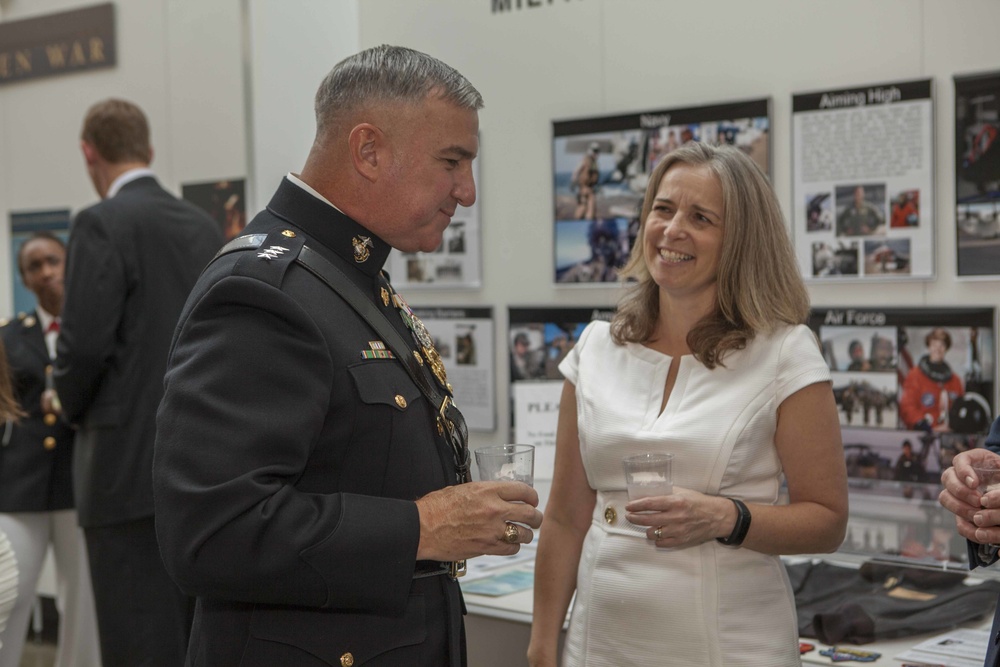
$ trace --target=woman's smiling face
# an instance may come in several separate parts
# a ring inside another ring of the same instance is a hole
[[[661,180],[649,215],[646,220],[643,242],[645,262],[651,276],[661,290],[674,297],[709,297],[714,303],[719,264],[722,254],[724,210],[723,195],[720,181],[707,165],[693,165],[678,163],[668,169]]]

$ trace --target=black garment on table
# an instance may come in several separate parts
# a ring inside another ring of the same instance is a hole
[[[863,644],[881,640],[947,630],[992,613],[1000,590],[1000,582],[988,581],[975,585],[964,585],[965,573],[958,572],[925,570],[892,563],[866,563],[859,569],[822,562],[804,562],[787,567],[796,602],[799,634],[806,637],[814,637],[828,644],[846,643]]]

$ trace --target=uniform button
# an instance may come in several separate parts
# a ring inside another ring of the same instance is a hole
[[[43,447],[47,450],[51,450],[55,448],[57,443],[55,437],[49,436],[43,439]]]
[[[604,513],[604,518],[607,524],[614,524],[617,518],[617,513],[613,506],[608,506]]]
[[[288,238],[295,238],[296,234],[292,231],[287,229],[281,232],[282,235]]]
[[[407,403],[405,398],[402,395],[398,394],[395,397],[395,401],[398,406],[403,409],[407,408]]]
[[[347,652],[340,657],[340,664],[344,667],[353,667],[354,663],[354,658],[351,652]]]
[[[51,413],[46,413],[43,418],[45,425],[52,426],[56,424],[57,418],[55,414]]]

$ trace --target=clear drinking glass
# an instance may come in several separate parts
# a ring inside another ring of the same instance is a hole
[[[534,446],[521,444],[504,444],[484,447],[475,450],[478,472],[480,481],[520,481],[533,487],[534,459]]]
[[[668,495],[672,493],[672,466],[673,454],[647,452],[622,458],[622,460],[629,500],[636,500],[647,497]]]

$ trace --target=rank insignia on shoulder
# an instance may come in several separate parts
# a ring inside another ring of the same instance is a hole
[[[269,248],[261,250],[256,257],[270,260],[279,257],[290,249],[281,246],[271,245]]]
[[[877,652],[851,648],[843,648],[834,646],[828,649],[821,650],[818,654],[830,658],[832,662],[844,662],[848,661],[867,662],[873,662],[881,657],[881,653]]]
[[[391,359],[395,358],[391,350],[387,349],[384,342],[375,340],[368,343],[370,349],[366,350],[362,350],[361,355],[363,359]]]

